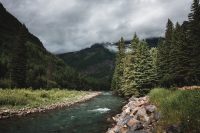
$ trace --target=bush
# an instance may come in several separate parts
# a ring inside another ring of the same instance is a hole
[[[46,105],[54,104],[55,103],[64,101],[68,100],[71,101],[75,100],[81,96],[88,94],[87,92],[75,91],[62,90],[58,89],[45,90],[41,89],[42,90],[23,89],[0,89],[0,110],[3,106],[3,108],[14,108],[33,107],[38,107]]]
[[[163,127],[164,127],[175,124],[180,125],[182,132],[188,133],[188,132],[192,133],[192,132],[196,133],[200,131],[200,126],[199,128],[200,122],[200,104],[199,106],[200,100],[200,91],[196,90],[175,90],[175,91],[163,89],[154,89],[149,94],[151,102],[158,106],[162,116],[161,120],[159,124]]]

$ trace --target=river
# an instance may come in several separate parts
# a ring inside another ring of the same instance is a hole
[[[48,112],[31,115],[25,117],[17,118],[13,118],[5,120],[0,120],[0,133],[105,133],[110,124],[107,120],[109,118],[113,115],[120,112],[121,108],[125,101],[121,98],[116,96],[114,96],[107,92],[106,92],[101,95],[94,98],[84,103],[78,104],[73,106],[69,108],[63,108],[58,110],[48,111]]]

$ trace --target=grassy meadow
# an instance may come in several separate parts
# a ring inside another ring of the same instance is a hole
[[[0,112],[1,110],[10,109],[14,109],[31,108],[47,106],[53,104],[60,102],[71,102],[75,101],[81,97],[86,95],[90,93],[89,92],[81,91],[61,90],[57,89],[47,90],[43,90],[21,89],[0,89]]]
[[[175,90],[159,89],[159,88],[151,91],[149,95],[150,97],[151,102],[156,105],[161,113],[161,119],[158,124],[158,131],[162,131],[160,130],[167,127],[167,126],[174,125],[179,125],[183,133],[184,132],[188,132],[186,133],[192,132],[196,133],[196,132],[200,131],[200,90]]]

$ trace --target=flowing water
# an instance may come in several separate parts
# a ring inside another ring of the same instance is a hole
[[[124,103],[124,101],[121,97],[114,96],[109,93],[103,93],[103,94],[94,98],[87,102],[75,105],[69,108],[65,108],[44,113],[36,114],[24,117],[18,118],[14,118],[6,120],[0,120],[0,133],[105,133],[110,124],[107,121],[108,117],[109,118],[113,115],[120,112],[121,108]]]

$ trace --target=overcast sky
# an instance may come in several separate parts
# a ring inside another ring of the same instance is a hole
[[[126,39],[131,39],[134,33],[137,32],[138,36],[142,38],[158,36],[162,36],[165,30],[165,26],[168,18],[171,18],[174,23],[178,20],[181,24],[183,20],[187,20],[187,16],[190,10],[192,0],[0,0],[3,4],[5,8],[15,16],[28,27],[29,31],[38,37],[43,43],[48,50],[54,53],[59,53],[75,51],[91,46],[94,42],[115,42],[119,40],[122,35]]]

